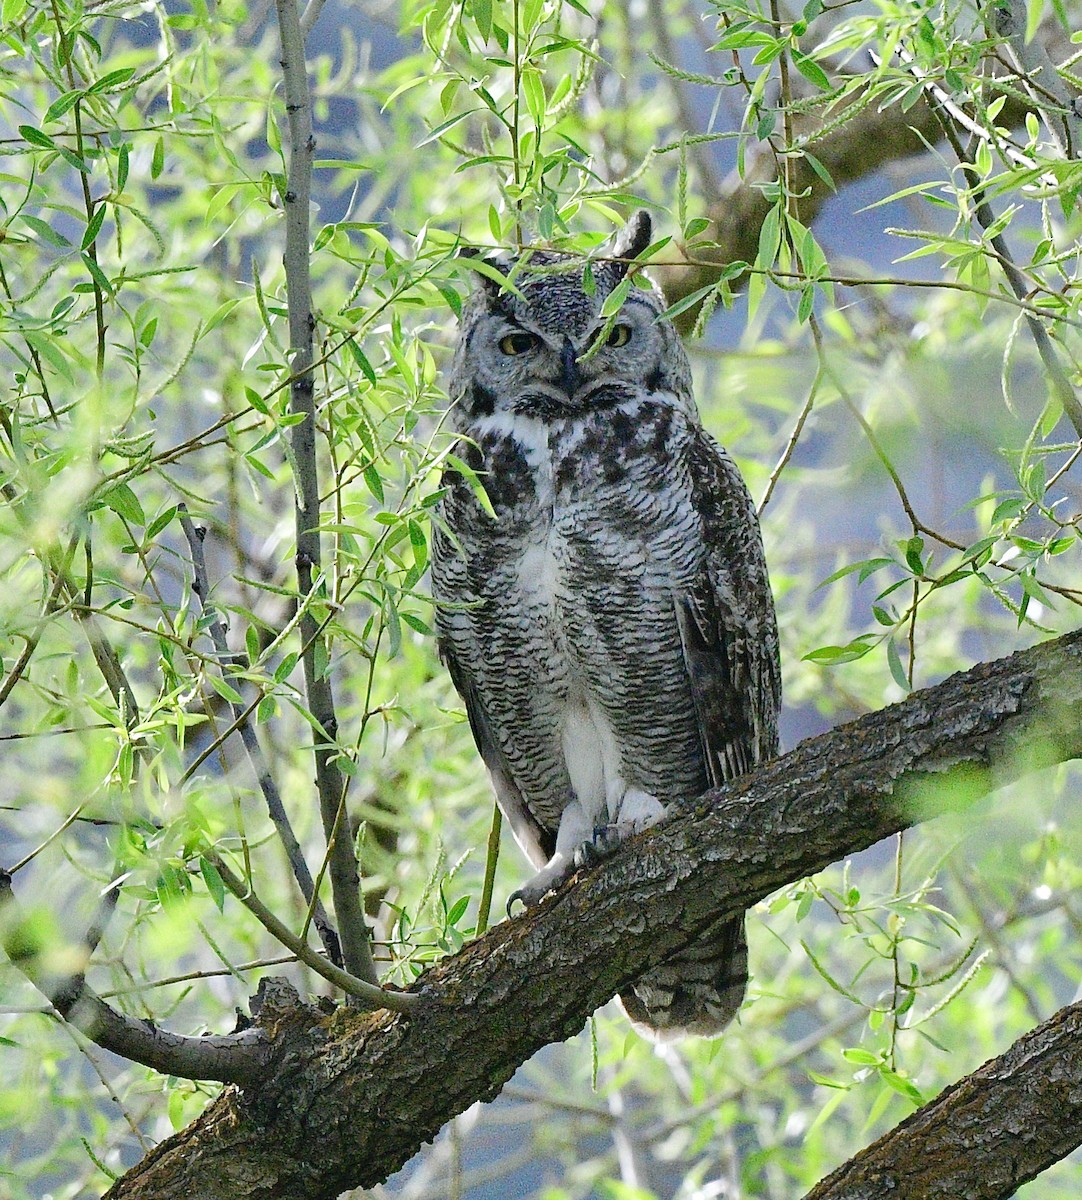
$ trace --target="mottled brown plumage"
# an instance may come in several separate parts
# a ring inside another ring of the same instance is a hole
[[[452,428],[464,437],[459,452],[482,477],[497,518],[491,518],[462,474],[448,471],[434,540],[432,570],[441,652],[466,706],[473,733],[513,832],[539,872],[517,895],[531,905],[585,861],[656,821],[671,802],[694,797],[776,752],[780,684],[774,612],[754,508],[734,464],[699,425],[687,357],[654,289],[633,287],[600,350],[583,357],[601,327],[600,306],[627,273],[626,263],[604,261],[593,264],[594,291],[583,288],[583,261],[536,251],[526,264],[503,263],[520,294],[483,283],[465,308],[450,384]],[[742,920],[726,920],[627,989],[621,997],[630,1016],[657,1036],[719,1033],[741,1003],[747,960]],[[650,243],[650,219],[638,213],[610,258],[632,258]]]

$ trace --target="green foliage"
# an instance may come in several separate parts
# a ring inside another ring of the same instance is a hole
[[[80,941],[103,887],[122,878],[121,898],[87,976],[120,1009],[181,1031],[225,1030],[268,970],[326,994],[226,892],[212,848],[296,931],[309,922],[234,730],[233,704],[248,712],[315,875],[325,854],[311,782],[314,728],[301,671],[301,613],[318,617],[339,707],[336,741],[380,969],[401,984],[472,936],[492,805],[465,721],[435,656],[424,572],[443,468],[484,489],[442,430],[450,329],[484,260],[458,257],[461,245],[513,249],[536,238],[573,251],[597,250],[631,206],[654,205],[664,234],[645,256],[662,270],[683,259],[713,261],[724,247],[717,174],[762,195],[765,213],[745,257],[726,261],[668,310],[694,326],[691,348],[704,420],[740,461],[762,510],[782,629],[788,705],[801,732],[885,704],[957,667],[1078,622],[1079,444],[1035,349],[1026,316],[1039,320],[1072,386],[1078,379],[1080,165],[1059,153],[1040,114],[1008,124],[1027,81],[990,70],[1002,50],[974,6],[685,4],[587,5],[570,0],[403,0],[393,62],[378,70],[351,26],[309,44],[317,144],[311,254],[324,570],[300,596],[294,566],[291,364],[282,255],[288,146],[275,31],[241,0],[177,10],[113,0],[5,0],[0,38],[0,349],[6,372],[0,407],[0,735],[5,740],[4,846],[22,916],[4,926],[6,952],[60,975],[84,968]],[[786,1200],[1072,995],[1082,973],[1076,936],[1080,838],[1066,769],[1015,786],[968,818],[950,818],[785,890],[751,914],[753,993],[725,1039],[653,1051],[608,1010],[588,1036],[538,1057],[507,1092],[505,1116],[547,1174],[534,1195],[567,1197],[734,1194]],[[49,1016],[13,964],[2,966],[1,1187],[14,1197],[86,1195],[196,1113],[215,1089],[117,1065]],[[960,161],[946,142],[900,179],[877,176],[865,211],[813,221],[809,184],[837,189],[822,147],[875,110],[909,112],[930,97],[971,121]],[[206,532],[210,595],[200,603],[180,503]],[[1022,1191],[1029,1200],[1075,1195],[1067,1163]],[[525,870],[506,838],[494,911]],[[1003,238],[1026,284],[1020,301],[1003,279]],[[622,1137],[649,1165],[652,1182],[630,1176]],[[231,657],[216,653],[209,628],[226,619]]]

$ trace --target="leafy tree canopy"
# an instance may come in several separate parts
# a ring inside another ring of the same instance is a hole
[[[787,745],[1078,623],[1082,448],[1078,78],[1070,12],[1060,3],[935,3],[504,0],[277,5],[3,0],[0,34],[0,609],[2,788],[0,1191],[15,1197],[96,1195],[221,1090],[205,1073],[131,1050],[132,1063],[89,1040],[84,981],[129,1038],[143,1019],[181,1035],[228,1035],[262,977],[285,974],[305,993],[370,1008],[375,980],[398,990],[483,930],[524,872],[511,843],[486,882],[493,804],[458,701],[435,657],[426,576],[431,516],[444,470],[473,476],[443,429],[443,379],[457,313],[486,260],[460,251],[537,244],[596,254],[634,207],[650,206],[659,238],[642,257],[688,337],[705,424],[738,460],[760,505],[782,631]],[[654,1049],[605,1007],[581,1037],[539,1053],[489,1110],[471,1109],[405,1171],[373,1196],[791,1197],[1073,998],[1080,984],[1078,770],[1059,765],[1009,785],[978,809],[944,817],[777,891],[751,911],[752,992],[724,1039]],[[1018,1193],[1030,1200],[1075,1197],[1079,1170],[1068,1158]]]

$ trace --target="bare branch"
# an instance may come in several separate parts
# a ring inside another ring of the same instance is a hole
[[[400,1167],[458,1111],[495,1095],[517,1067],[543,1046],[581,1030],[588,1015],[636,977],[684,946],[712,921],[735,915],[776,889],[948,808],[958,808],[1022,774],[1082,755],[1082,633],[1075,633],[957,675],[814,740],[717,791],[636,839],[592,871],[582,873],[536,910],[499,926],[417,980],[418,1005],[409,1015],[340,1013],[332,1023],[314,1022],[283,1063],[243,1095],[227,1090],[193,1125],[167,1141],[109,1192],[111,1200],[217,1196],[329,1200],[347,1187],[370,1186]],[[438,1075],[439,1086],[417,1085]]]
[[[306,39],[314,27],[325,5],[326,0],[308,0],[301,18],[301,28],[303,35]]]
[[[256,1082],[265,1068],[268,1055],[265,1035],[256,1027],[225,1035],[183,1036],[159,1028],[148,1021],[123,1015],[100,998],[85,984],[78,998],[71,1004],[63,997],[54,998],[54,1005],[59,1013],[100,1047],[165,1074],[192,1079],[251,1085]]]
[[[309,217],[312,165],[315,144],[304,45],[297,0],[276,0],[289,135],[289,156],[285,195],[286,223],[285,269],[287,286],[291,368],[290,411],[305,418],[290,430],[295,465],[297,569],[302,604],[307,600],[321,575],[320,518],[313,363],[313,324],[309,252]],[[300,623],[304,675],[309,709],[320,730],[315,748],[316,775],[323,825],[328,844],[329,872],[344,964],[349,973],[373,984],[378,982],[361,900],[358,868],[345,811],[345,781],[336,759],[337,720],[330,680],[320,661],[324,643],[318,618],[307,604]]]

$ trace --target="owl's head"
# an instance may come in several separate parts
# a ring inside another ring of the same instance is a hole
[[[585,260],[549,251],[534,251],[527,260],[489,259],[515,285],[513,292],[484,277],[464,308],[449,390],[463,420],[505,411],[553,421],[617,402],[631,390],[691,395],[690,366],[673,324],[661,316],[665,303],[656,287],[632,286],[613,324],[600,313],[606,300],[626,277],[632,260],[651,243],[651,220],[645,212],[636,213],[605,254],[589,264],[593,287],[584,286]],[[595,344],[608,325],[603,342]]]

